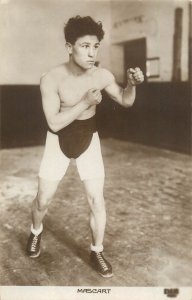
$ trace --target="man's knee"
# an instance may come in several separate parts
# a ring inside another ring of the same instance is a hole
[[[49,203],[48,199],[43,197],[39,197],[39,195],[37,195],[37,196],[34,200],[33,204],[33,208],[38,210],[39,211],[43,211],[47,209],[49,204]]]
[[[53,182],[45,180],[46,179],[39,178],[39,182],[37,195],[34,201],[35,209],[36,207],[39,211],[43,211],[48,208],[49,204],[51,201],[57,189],[57,187],[59,183],[59,181],[55,181]]]
[[[103,195],[90,195],[88,196],[91,209],[93,212],[94,213],[100,213],[105,210],[105,203]]]
[[[39,211],[43,211],[47,209],[49,205],[49,204],[51,201],[53,196],[52,193],[48,193],[45,189],[45,191],[41,190],[39,190],[36,197],[34,201],[36,203],[34,203],[36,207]]]

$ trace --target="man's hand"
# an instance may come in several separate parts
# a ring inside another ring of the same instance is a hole
[[[144,81],[144,77],[143,72],[139,69],[141,68],[136,67],[138,68],[133,69],[133,68],[128,69],[127,72],[127,81],[128,85],[134,86],[139,84],[143,82]]]
[[[94,105],[96,105],[100,103],[102,99],[102,96],[100,90],[92,88],[93,89],[89,89],[85,94],[83,97],[83,99],[89,106]]]

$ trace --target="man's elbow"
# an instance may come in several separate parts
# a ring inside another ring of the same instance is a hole
[[[60,130],[59,129],[53,126],[48,127],[50,128],[52,132],[56,133]]]
[[[134,99],[127,101],[123,101],[122,104],[123,107],[128,108],[132,107],[135,101],[135,99]]]
[[[134,104],[132,103],[124,103],[121,105],[125,108],[129,108]]]
[[[51,131],[55,133],[59,131],[59,129],[57,125],[55,124],[56,123],[51,120],[48,121],[48,126]]]

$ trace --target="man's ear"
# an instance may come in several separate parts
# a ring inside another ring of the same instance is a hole
[[[69,54],[70,56],[72,53],[72,44],[68,42],[66,42],[65,46],[67,50],[67,51]]]

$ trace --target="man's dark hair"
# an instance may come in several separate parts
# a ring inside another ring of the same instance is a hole
[[[84,17],[76,16],[77,17],[73,17],[68,20],[67,24],[65,24],[64,31],[66,43],[67,42],[74,44],[78,38],[87,35],[93,35],[97,36],[98,40],[100,41],[102,40],[104,36],[104,32],[102,27],[102,23],[100,22],[96,22],[89,16]]]

